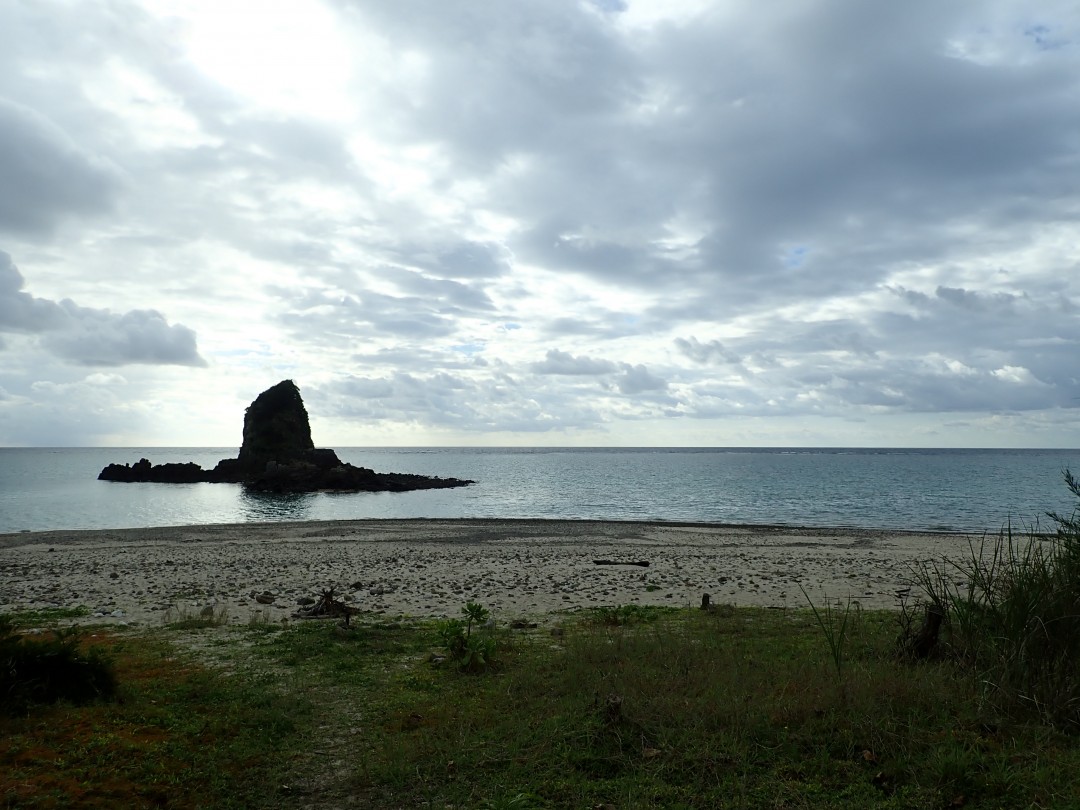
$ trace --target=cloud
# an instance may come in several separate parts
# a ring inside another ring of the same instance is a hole
[[[48,232],[65,217],[71,215],[99,216],[112,207],[121,186],[120,173],[108,161],[85,152],[71,137],[46,117],[33,109],[0,98],[0,231],[23,234]]]
[[[576,357],[569,353],[554,349],[546,351],[545,360],[532,364],[532,370],[538,374],[561,375],[582,375],[593,376],[611,374],[618,370],[617,364],[609,361],[582,356]]]
[[[198,353],[195,332],[181,324],[169,325],[163,315],[153,310],[133,310],[120,314],[101,309],[82,307],[67,299],[58,302],[36,297],[22,291],[23,277],[8,255],[0,250],[0,332],[40,334],[41,345],[63,360],[85,366],[116,366],[135,364],[206,366],[206,362]]]
[[[66,328],[45,335],[43,344],[61,358],[81,365],[94,366],[116,366],[135,364],[206,366],[206,361],[198,354],[196,336],[191,329],[179,324],[169,325],[162,314],[153,310],[134,310],[121,314],[81,307],[66,300],[60,303],[70,319]]]
[[[618,388],[623,394],[632,395],[648,392],[666,390],[668,383],[649,372],[644,365],[639,364],[635,365],[623,364],[623,372],[617,382]]]
[[[441,373],[418,375],[397,372],[381,378],[350,375],[328,385],[311,387],[312,400],[324,413],[351,421],[362,420],[369,424],[425,425],[440,429],[460,430],[473,435],[488,432],[504,432],[530,434],[544,433],[555,430],[571,430],[601,422],[601,415],[586,404],[550,402],[542,406],[530,390],[506,375],[495,375],[479,379]]]
[[[0,331],[32,333],[61,328],[67,323],[68,317],[63,308],[54,301],[38,298],[21,291],[24,283],[23,277],[7,252],[0,251]]]
[[[676,348],[683,354],[696,362],[705,364],[716,363],[739,364],[742,358],[736,353],[729,350],[719,340],[711,340],[704,344],[700,343],[695,337],[685,338],[680,337],[675,339]]]

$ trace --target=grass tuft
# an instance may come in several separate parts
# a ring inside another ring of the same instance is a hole
[[[222,605],[218,606],[208,605],[198,609],[178,605],[174,605],[165,611],[162,622],[167,626],[174,629],[201,629],[222,626],[228,624],[229,620],[228,606]]]
[[[1080,522],[1075,511],[1070,518],[1049,514],[1058,525],[1055,534],[1040,534],[1037,526],[1019,534],[1008,524],[996,537],[970,546],[965,559],[927,564],[915,570],[915,580],[928,604],[945,618],[944,652],[963,666],[978,686],[979,698],[1001,712],[1036,715],[1048,724],[1080,732]],[[1068,470],[1064,476],[1070,490],[1080,498],[1080,485]]]

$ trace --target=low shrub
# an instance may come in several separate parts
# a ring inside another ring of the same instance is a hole
[[[80,649],[80,638],[76,629],[56,630],[36,638],[19,633],[10,617],[0,616],[0,711],[7,714],[16,714],[26,711],[31,705],[53,703],[62,700],[80,704],[113,697],[117,690],[117,679],[111,662],[98,648]]]

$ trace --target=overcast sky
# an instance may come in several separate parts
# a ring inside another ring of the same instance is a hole
[[[286,377],[300,385],[320,445],[601,445],[1080,446],[1080,8],[1074,0],[881,1],[439,0],[10,0],[0,3],[0,445],[239,445],[244,407],[261,391]]]

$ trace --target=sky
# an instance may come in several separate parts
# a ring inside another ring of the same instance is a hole
[[[0,4],[0,446],[239,446],[244,409],[259,392],[288,377],[301,388],[317,445],[1080,447],[1080,7],[1072,0],[841,1],[531,0],[9,0]]]

